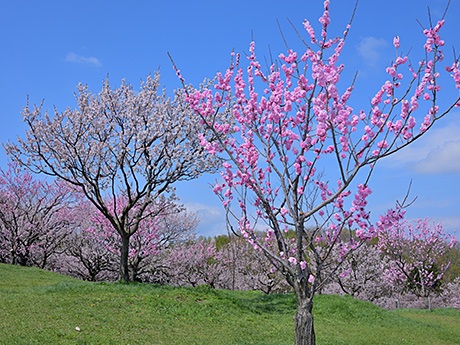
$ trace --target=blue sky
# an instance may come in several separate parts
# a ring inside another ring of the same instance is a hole
[[[164,86],[170,90],[180,86],[167,55],[169,51],[188,82],[196,85],[206,77],[213,77],[217,71],[225,71],[232,50],[243,53],[248,51],[249,42],[254,38],[259,55],[276,56],[285,49],[277,24],[278,19],[289,45],[302,48],[287,18],[302,32],[302,20],[307,19],[316,24],[322,8],[322,0],[292,0],[288,1],[260,0],[211,1],[97,0],[64,1],[59,0],[5,0],[0,2],[0,70],[2,81],[0,85],[0,142],[14,141],[17,136],[22,136],[25,130],[20,113],[28,95],[32,103],[39,103],[44,99],[46,109],[56,106],[59,110],[76,106],[73,95],[79,82],[86,84],[96,93],[100,90],[102,80],[109,76],[112,85],[118,85],[123,77],[136,88],[142,79],[160,69]],[[371,182],[373,193],[370,208],[373,214],[379,214],[394,204],[394,200],[403,198],[412,179],[411,195],[419,197],[408,213],[409,218],[429,217],[442,222],[448,231],[460,233],[460,110],[456,110],[440,122],[437,127],[422,140],[394,157],[383,161]],[[368,102],[386,79],[385,67],[394,57],[393,36],[400,35],[402,49],[418,51],[424,40],[417,20],[426,25],[428,21],[428,6],[434,21],[438,19],[444,11],[447,0],[388,0],[384,1],[361,1],[342,57],[349,77],[358,71],[354,102],[358,108],[368,109]],[[216,177],[206,176],[195,181],[178,186],[178,194],[189,209],[198,212],[202,219],[199,229],[200,234],[211,235],[225,232],[224,214],[217,198],[208,186]],[[453,45],[460,54],[460,1],[453,0],[448,14],[443,36],[447,43],[446,54],[450,62]],[[349,20],[355,0],[331,0],[332,28],[339,34]],[[2,149],[0,155],[0,166],[5,166],[7,158]]]

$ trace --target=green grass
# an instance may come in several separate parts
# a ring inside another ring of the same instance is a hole
[[[143,284],[90,283],[33,268],[26,268],[0,264],[0,344],[187,344],[255,344],[272,345],[293,344],[293,319],[296,303],[293,295],[264,295],[258,292],[241,292],[214,290],[206,287],[190,288],[176,288]],[[407,310],[387,311],[370,304],[347,297],[329,296],[318,296],[315,303],[315,319],[318,344],[418,344],[460,344],[460,310],[442,309],[430,312],[423,310]]]

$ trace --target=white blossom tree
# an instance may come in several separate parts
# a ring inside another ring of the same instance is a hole
[[[190,110],[179,92],[171,100],[160,87],[158,74],[146,78],[137,94],[131,85],[123,81],[118,88],[112,89],[107,79],[103,84],[102,89],[98,94],[94,94],[84,85],[79,85],[76,95],[77,109],[68,108],[62,112],[55,109],[53,115],[42,111],[43,105],[30,107],[28,101],[23,110],[24,121],[28,127],[26,139],[17,138],[17,143],[6,143],[5,148],[13,160],[37,173],[42,173],[64,180],[81,190],[89,201],[103,214],[116,230],[122,241],[120,257],[120,279],[129,282],[128,253],[130,238],[138,229],[143,218],[154,216],[148,212],[148,206],[161,195],[174,197],[173,184],[178,181],[189,180],[214,169],[216,160],[205,151],[196,139],[199,133],[210,132],[201,126],[196,113]],[[123,196],[127,201],[119,211],[118,196]],[[163,212],[155,207],[156,212]]]

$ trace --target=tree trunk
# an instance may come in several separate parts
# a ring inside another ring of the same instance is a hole
[[[314,323],[312,311],[313,307],[313,302],[308,300],[302,299],[298,295],[298,307],[296,313],[294,317],[295,327],[295,345],[316,345],[316,339],[314,329]]]
[[[432,309],[431,297],[429,293],[426,297],[426,300],[427,308],[431,313]]]
[[[122,237],[122,242],[120,260],[120,280],[124,281],[125,282],[129,282],[130,280],[129,269],[128,260],[129,248],[129,244],[130,236],[124,233],[121,237]]]

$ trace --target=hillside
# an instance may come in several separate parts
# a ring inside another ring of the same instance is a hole
[[[258,292],[243,292],[214,290],[204,286],[196,288],[178,288],[143,284],[91,283],[34,268],[29,268],[0,264],[0,344],[198,344],[249,344],[280,345],[293,343],[293,316],[296,304],[294,295],[264,295]],[[442,309],[430,312],[423,310],[407,310],[387,311],[368,303],[341,296],[318,296],[315,307],[318,344],[460,344],[460,310]]]

